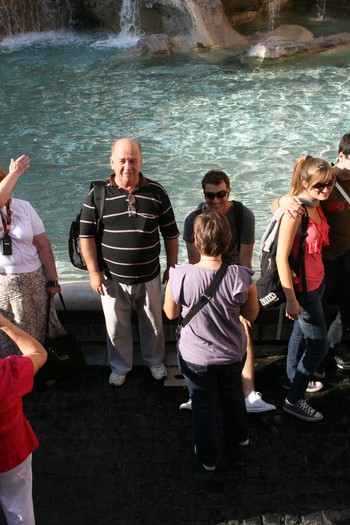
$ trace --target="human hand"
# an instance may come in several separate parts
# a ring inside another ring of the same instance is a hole
[[[92,289],[101,296],[106,294],[105,293],[104,288],[108,288],[109,284],[108,280],[105,277],[102,272],[93,272],[95,273],[90,273],[90,284]]]
[[[287,300],[286,307],[286,314],[285,312],[286,317],[292,320],[297,320],[298,318],[301,314],[301,309],[299,304],[297,300],[295,299],[291,299],[293,300]]]
[[[46,289],[48,294],[52,297],[54,297],[57,293],[61,291],[61,288],[59,284],[56,286],[47,286]]]
[[[29,157],[25,155],[21,155],[20,157],[15,160],[13,159],[12,158],[9,167],[9,175],[14,174],[21,176],[30,166],[30,161]]]
[[[303,215],[304,211],[305,211],[301,201],[299,197],[286,195],[282,196],[279,200],[279,207],[280,207],[289,213],[290,216],[295,219],[296,218],[300,215]]]

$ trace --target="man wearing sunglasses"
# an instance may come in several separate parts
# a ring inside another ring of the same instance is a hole
[[[113,143],[110,159],[110,164],[113,172],[105,182],[105,195],[101,234],[97,234],[96,214],[93,186],[87,196],[81,216],[80,232],[81,248],[89,273],[91,288],[101,296],[108,337],[107,341],[108,359],[111,370],[109,381],[111,385],[119,387],[124,383],[127,373],[132,369],[133,361],[132,312],[135,307],[139,320],[140,347],[143,359],[155,379],[160,380],[166,376],[167,372],[163,363],[164,347],[160,278],[160,233],[163,237],[167,261],[167,266],[163,274],[163,282],[168,280],[169,268],[176,265],[177,260],[179,231],[176,223],[172,206],[166,191],[160,184],[143,176],[141,172],[142,156],[140,143],[128,138],[122,138]]]
[[[345,332],[350,330],[350,207],[350,133],[346,133],[341,139],[338,148],[338,161],[333,166],[333,171],[336,176],[336,184],[328,199],[321,202],[322,208],[330,228],[329,233],[329,246],[324,247],[322,251],[326,280],[326,287],[323,297],[323,302],[336,304],[339,309],[336,318],[330,326],[328,332],[328,339],[331,350],[340,343]],[[298,198],[286,195],[279,199],[275,199],[272,206],[273,212],[279,206],[286,209],[294,217],[299,213],[304,213]],[[334,357],[337,366],[342,370],[350,370],[350,343],[342,350],[341,355],[337,352]],[[334,186],[334,181],[329,181],[329,185],[321,183],[314,185],[315,190],[321,192],[329,192]],[[325,375],[323,367],[316,371],[315,377],[323,379]]]
[[[231,264],[237,264],[251,268],[255,234],[255,217],[251,210],[239,202],[228,199],[231,191],[229,178],[223,170],[213,169],[206,173],[202,180],[202,193],[204,200],[195,210],[189,213],[185,219],[183,238],[186,243],[189,263],[196,264],[200,259],[200,255],[194,243],[193,224],[196,217],[206,209],[214,209],[227,217],[231,228],[232,240],[229,249],[222,260]],[[255,391],[254,378],[254,351],[249,323],[242,319],[247,335],[248,342],[246,362],[242,374],[242,380],[247,412],[263,412],[275,410],[275,406],[264,401],[260,393]],[[180,405],[180,409],[191,409],[191,399],[189,401]]]

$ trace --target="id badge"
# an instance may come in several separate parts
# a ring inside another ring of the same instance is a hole
[[[5,235],[2,240],[2,255],[7,256],[13,255],[12,254],[12,242],[10,236],[6,235]]]

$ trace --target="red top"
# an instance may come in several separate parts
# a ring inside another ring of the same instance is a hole
[[[305,271],[306,275],[307,291],[312,291],[317,289],[321,284],[324,278],[324,266],[322,260],[322,247],[329,245],[328,235],[329,227],[320,205],[317,208],[321,221],[320,225],[309,216],[306,241],[305,246]],[[296,234],[291,252],[294,258],[297,256],[300,239],[300,234]],[[302,291],[302,285],[301,278],[295,280],[295,287],[298,292]]]
[[[7,472],[24,461],[39,445],[38,441],[23,412],[22,397],[31,391],[33,387],[34,369],[32,361],[28,358],[23,356],[12,355],[0,360],[0,472]]]

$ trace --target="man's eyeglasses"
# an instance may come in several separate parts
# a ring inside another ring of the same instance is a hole
[[[128,194],[126,200],[128,208],[128,216],[130,217],[136,215],[137,211],[137,205],[135,196],[132,194]]]
[[[312,189],[319,191],[324,191],[325,188],[333,189],[336,183],[336,181],[335,179],[331,179],[326,182],[319,182],[312,186]]]
[[[216,198],[222,199],[228,194],[228,190],[220,190],[222,191],[214,192],[205,192],[204,190],[204,196],[209,200],[213,200]]]

